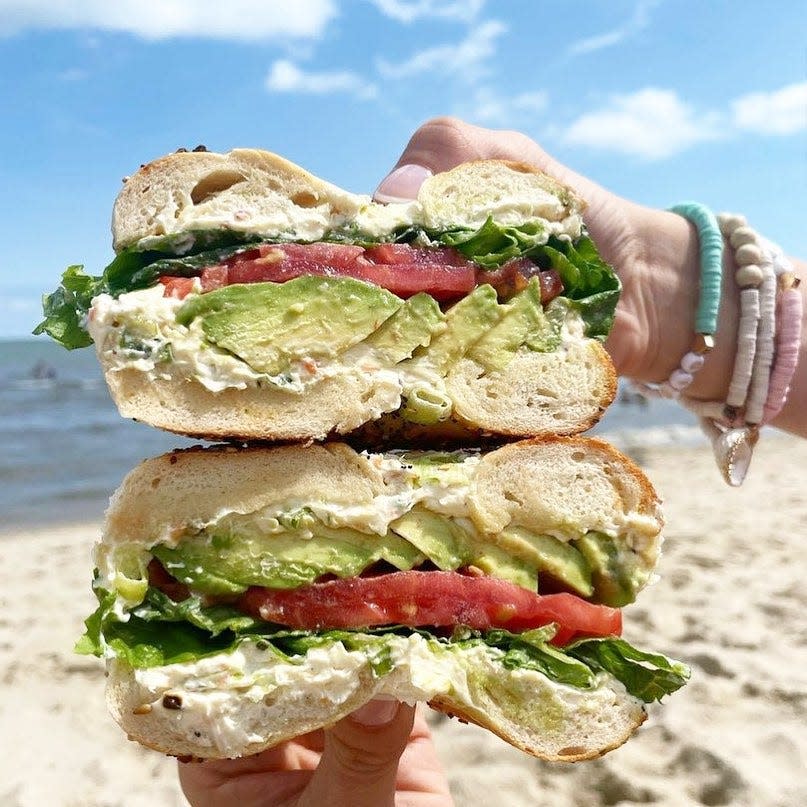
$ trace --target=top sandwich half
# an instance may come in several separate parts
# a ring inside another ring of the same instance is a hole
[[[81,266],[68,267],[59,289],[44,299],[45,320],[37,327],[70,348],[94,344],[120,413],[164,429],[193,436],[250,440],[320,439],[331,435],[356,433],[370,441],[433,439],[476,440],[483,434],[506,437],[577,433],[595,423],[616,392],[615,373],[602,344],[612,323],[620,282],[586,235],[582,220],[583,203],[573,192],[531,166],[499,161],[470,162],[426,180],[415,201],[383,205],[339,188],[268,152],[240,149],[229,153],[177,152],[144,166],[127,180],[114,206],[112,229],[116,257],[99,277],[85,275]]]

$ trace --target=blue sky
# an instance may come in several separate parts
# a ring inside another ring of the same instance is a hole
[[[108,219],[122,177],[160,154],[201,143],[221,152],[240,145],[268,148],[353,191],[371,192],[396,159],[414,128],[434,114],[455,114],[480,125],[523,130],[574,169],[639,202],[662,207],[690,198],[745,213],[753,225],[796,255],[807,256],[807,13],[797,0],[766,3],[713,0],[513,0],[289,0],[158,0],[0,0],[0,179],[4,201],[0,229],[0,337],[24,337],[38,320],[40,294],[53,288],[66,264],[83,263],[95,274],[112,258]]]

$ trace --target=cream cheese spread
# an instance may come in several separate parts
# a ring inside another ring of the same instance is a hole
[[[373,378],[374,387],[385,389],[381,398],[386,406],[374,416],[399,408],[403,399],[417,393],[419,397],[435,401],[445,400],[447,405],[441,420],[450,416],[451,408],[443,374],[428,361],[428,355],[394,364],[384,360],[372,347],[362,341],[329,360],[314,360],[307,356],[291,357],[289,366],[282,374],[274,375],[258,372],[237,356],[210,343],[205,337],[200,317],[186,326],[177,322],[177,313],[185,301],[163,295],[163,286],[159,284],[151,288],[125,293],[116,298],[104,293],[94,298],[87,325],[90,334],[108,372],[112,373],[135,369],[152,379],[193,379],[212,392],[263,386],[298,395],[329,377],[356,375]],[[569,310],[562,325],[560,350],[586,339],[583,320],[576,312]]]
[[[375,389],[385,391],[380,397],[386,406],[374,416],[399,408],[402,396],[416,382],[445,395],[443,379],[439,373],[425,364],[415,372],[385,361],[367,343],[359,342],[331,360],[314,360],[306,356],[291,359],[288,369],[278,376],[257,372],[237,356],[213,345],[205,337],[200,319],[195,319],[187,326],[178,323],[176,316],[184,301],[176,298],[163,296],[163,285],[123,294],[116,299],[106,293],[94,298],[88,324],[88,330],[109,373],[135,369],[152,379],[192,378],[212,392],[264,386],[299,395],[326,378],[351,375],[373,378]]]
[[[372,648],[347,650],[341,642],[325,643],[290,661],[256,643],[244,642],[235,650],[188,663],[132,670],[142,708],[162,713],[174,736],[220,755],[238,755],[249,743],[268,743],[289,736],[288,724],[302,732],[309,720],[314,726],[332,722],[374,698],[392,698],[411,704],[442,696],[459,705],[493,715],[499,712],[526,725],[537,723],[549,734],[558,734],[559,749],[564,744],[564,720],[554,720],[554,716],[571,710],[594,715],[641,708],[616,679],[599,674],[592,689],[580,689],[550,681],[545,675],[530,669],[506,670],[500,665],[501,651],[480,645],[457,647],[438,645],[418,634],[407,636],[385,635],[383,641],[392,665],[389,674],[378,676],[372,671]]]

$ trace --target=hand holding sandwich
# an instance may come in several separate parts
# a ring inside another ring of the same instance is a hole
[[[699,284],[698,236],[694,227],[675,213],[647,208],[620,197],[564,166],[523,133],[478,128],[455,118],[443,117],[430,120],[415,132],[390,175],[381,182],[375,197],[380,201],[412,197],[428,174],[445,171],[468,160],[507,159],[532,163],[569,186],[588,202],[584,223],[605,260],[618,269],[623,288],[613,327],[606,345],[618,373],[641,382],[658,382],[668,378],[690,346],[691,333],[688,324],[697,305]],[[739,289],[731,271],[724,271],[723,294],[718,330],[721,335],[702,370],[686,392],[690,397],[703,400],[724,400],[733,370],[739,318]],[[807,437],[807,423],[801,414],[807,405],[807,374],[796,375],[787,404],[774,425]],[[794,261],[798,275],[805,276],[807,266],[803,261]],[[802,343],[802,368],[807,349]],[[723,260],[732,260],[729,249]]]
[[[180,765],[180,781],[190,802],[197,807],[213,807],[238,803],[244,807],[255,805],[279,805],[300,807],[325,804],[355,807],[387,805],[404,798],[423,807],[450,807],[452,802],[443,770],[435,751],[423,713],[393,701],[373,701],[326,732],[316,731],[253,756],[236,760],[218,760]]]

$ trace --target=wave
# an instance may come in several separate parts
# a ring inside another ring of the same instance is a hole
[[[106,382],[101,378],[52,378],[18,377],[4,380],[3,389],[7,391],[28,391],[57,390],[61,389],[68,390],[85,390],[89,391],[103,388]]]

